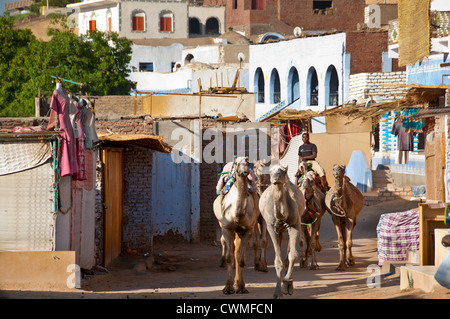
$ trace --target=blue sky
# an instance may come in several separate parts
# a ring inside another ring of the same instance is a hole
[[[9,2],[11,1],[4,0],[0,0],[0,15],[3,15],[5,8],[5,3]]]

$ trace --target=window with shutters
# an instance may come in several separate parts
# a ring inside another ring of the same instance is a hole
[[[133,14],[132,19],[132,31],[145,31],[145,13],[141,12]]]
[[[164,12],[160,14],[160,31],[167,32],[173,32],[173,14],[170,12]]]

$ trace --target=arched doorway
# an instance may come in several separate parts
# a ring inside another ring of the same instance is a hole
[[[310,67],[307,78],[307,105],[313,106],[317,106],[318,104],[318,92],[319,94],[318,80],[317,73],[314,67]]]
[[[277,70],[274,68],[271,73],[270,84],[270,103],[275,104],[275,103],[279,103],[281,100],[280,81],[279,75]]]
[[[219,33],[219,23],[217,18],[208,18],[206,22],[205,33],[209,35],[214,34],[218,35]]]
[[[264,103],[265,99],[264,98],[265,87],[264,80],[264,76],[263,72],[261,68],[257,68],[254,78],[254,91],[256,95],[256,103]]]
[[[197,36],[201,35],[201,25],[198,19],[194,17],[195,18],[189,18],[189,35],[192,36]]]
[[[296,68],[295,67],[291,67],[289,71],[288,78],[288,102],[289,104],[295,101],[300,98],[300,85],[298,72]]]
[[[325,104],[331,106],[337,106],[339,103],[339,82],[338,75],[336,69],[333,65],[330,65],[327,70],[325,78],[325,88],[326,92],[325,97]]]

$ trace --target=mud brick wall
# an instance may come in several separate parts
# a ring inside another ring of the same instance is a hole
[[[233,5],[236,0],[227,0],[226,7],[226,27],[250,24],[275,24],[274,20],[280,20],[293,28],[297,26],[301,27],[305,30],[328,30],[332,29],[343,30],[356,30],[358,23],[364,23],[364,16],[365,0],[333,0],[333,9],[319,12],[313,10],[313,0],[282,0],[265,0],[265,6],[264,10],[251,10],[252,6],[252,0],[237,1],[237,7],[235,10]]]
[[[218,179],[218,174],[221,170],[222,166],[220,163],[213,163],[209,164],[203,161],[202,162],[199,167],[200,172],[200,240],[203,242],[212,242],[216,240],[216,235],[219,228],[218,222],[213,211],[213,203],[217,196],[215,190]],[[204,120],[202,123],[203,133],[206,129],[215,127],[215,122],[209,120]],[[203,140],[203,149],[210,141]]]
[[[351,54],[350,74],[364,73],[369,72],[382,72],[382,53],[388,51],[388,36],[386,30],[374,30],[376,31],[367,30],[365,31],[361,31],[347,32],[346,37],[346,52]],[[392,71],[405,71],[406,67],[398,68],[398,59],[393,59],[392,64]]]
[[[132,116],[134,115],[126,116],[101,116],[97,117],[95,122],[97,133],[105,133],[126,134],[153,134],[153,119],[149,116],[144,115]]]
[[[152,220],[152,208],[151,204],[152,190],[152,164],[154,151],[149,149],[137,146],[130,145],[124,148],[124,177],[123,210],[123,248],[137,250],[140,254],[151,252]]]
[[[93,96],[92,98],[95,103],[95,109],[97,118],[104,116],[118,115],[122,116],[131,115],[142,115],[142,102],[143,96],[137,96],[137,97],[130,95],[121,96],[115,95],[109,96]],[[134,112],[136,107],[136,113]]]

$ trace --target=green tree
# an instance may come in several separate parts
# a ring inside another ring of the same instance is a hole
[[[55,86],[50,76],[55,75],[83,84],[83,88],[66,82],[64,84],[71,92],[93,95],[125,95],[130,94],[131,89],[135,88],[135,84],[128,79],[131,70],[128,66],[131,59],[131,41],[124,38],[119,37],[117,33],[106,33],[95,31],[86,36],[78,36],[70,32],[67,28],[57,29],[53,28],[48,31],[53,36],[49,42],[37,41],[29,30],[16,30],[12,28],[11,22],[0,17],[0,42],[2,46],[0,53],[0,116],[32,116],[34,112],[34,100],[40,88],[43,96],[51,96]],[[65,26],[64,18],[58,22],[61,26]]]

